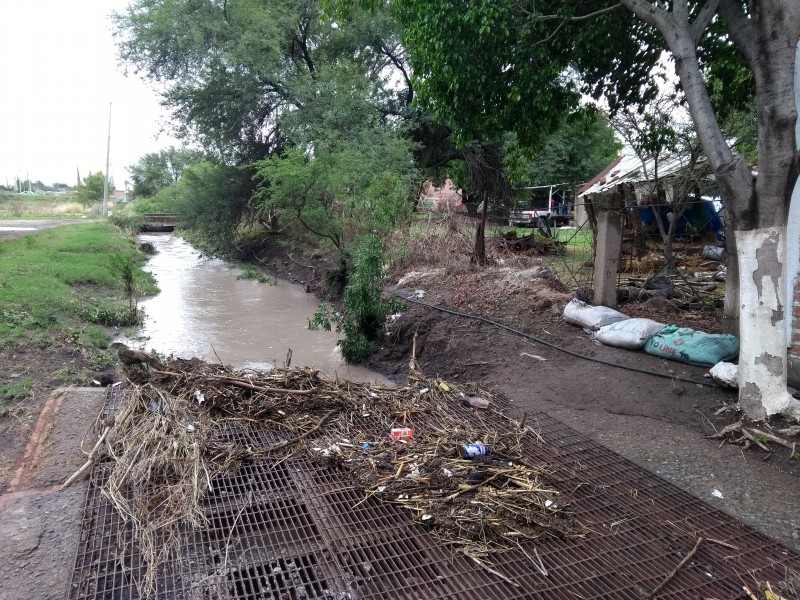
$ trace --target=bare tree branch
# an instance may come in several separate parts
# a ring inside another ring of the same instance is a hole
[[[551,20],[562,20],[566,22],[577,22],[593,18],[602,14],[613,11],[624,6],[621,2],[611,6],[583,15],[567,18],[561,15],[543,15],[538,18],[542,21]],[[533,13],[526,11],[529,16],[534,16]]]

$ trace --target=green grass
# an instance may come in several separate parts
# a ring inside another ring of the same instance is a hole
[[[268,276],[251,264],[245,263],[240,263],[236,266],[242,271],[237,276],[237,280],[251,280],[272,285],[277,285],[277,281]]]
[[[124,282],[112,265],[112,257],[118,257],[135,262],[136,288],[143,296],[157,291],[152,277],[139,268],[148,258],[137,250],[134,239],[121,235],[108,224],[98,222],[58,227],[0,243],[0,343],[0,347],[33,332],[57,328],[70,321],[79,323],[85,321],[107,325],[114,324],[115,314],[122,315],[130,303],[125,291]]]
[[[29,377],[26,377],[16,381],[0,384],[0,400],[17,400],[27,397],[30,393],[35,383],[33,379]]]

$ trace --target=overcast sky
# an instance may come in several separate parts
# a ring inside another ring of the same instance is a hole
[[[125,77],[118,66],[109,17],[112,10],[123,11],[129,0],[0,0],[0,165],[0,184],[12,183],[18,174],[23,181],[29,171],[31,180],[52,184],[57,182],[75,185],[77,168],[83,178],[91,171],[105,171],[109,108],[111,102],[111,132],[110,173],[117,188],[122,189],[129,174],[126,169],[143,155],[179,143],[165,134],[159,134],[164,122],[156,94],[136,76]]]

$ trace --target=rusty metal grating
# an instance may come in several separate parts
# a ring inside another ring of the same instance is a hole
[[[106,391],[104,405],[102,410],[101,417],[104,420],[118,411],[127,399],[127,397],[122,382],[116,382],[106,387]]]
[[[160,570],[157,598],[247,600],[392,598],[414,600],[429,598],[643,599],[674,568],[693,546],[697,536],[723,541],[726,545],[706,543],[659,594],[658,598],[694,598],[745,599],[742,581],[783,580],[787,568],[800,572],[800,556],[542,413],[532,416],[545,443],[529,437],[524,445],[527,458],[555,473],[562,500],[591,532],[581,540],[527,540],[515,549],[489,556],[492,566],[505,580],[441,545],[423,528],[413,524],[400,508],[363,495],[345,471],[301,456],[280,462],[247,461],[235,471],[213,481],[204,505],[209,530],[184,532],[182,557]],[[102,464],[94,469],[88,490],[82,531],[68,599],[73,600],[138,600],[145,567],[133,544],[131,552],[122,552],[134,535],[100,492],[108,472]],[[275,442],[287,434],[228,428],[218,431],[218,439],[228,443]],[[366,434],[378,436],[380,424],[364,421]],[[535,553],[548,574],[544,576],[531,560]],[[459,408],[467,420],[473,413]]]

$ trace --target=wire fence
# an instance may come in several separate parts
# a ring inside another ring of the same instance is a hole
[[[693,308],[721,308],[724,292],[726,252],[724,234],[724,205],[721,201],[691,197],[683,202],[649,202],[627,207],[623,210],[623,239],[618,264],[618,298],[621,302],[646,300],[655,297],[665,298]],[[524,223],[504,215],[490,216],[486,231],[488,263],[522,268],[541,266],[551,269],[564,285],[579,296],[591,300],[596,249],[597,228],[592,204],[580,201],[573,206],[568,220],[543,217]],[[411,249],[411,263],[442,267],[457,261],[465,265],[474,252],[475,233],[480,217],[459,213],[427,213],[418,217],[417,222],[403,242],[404,247]]]

